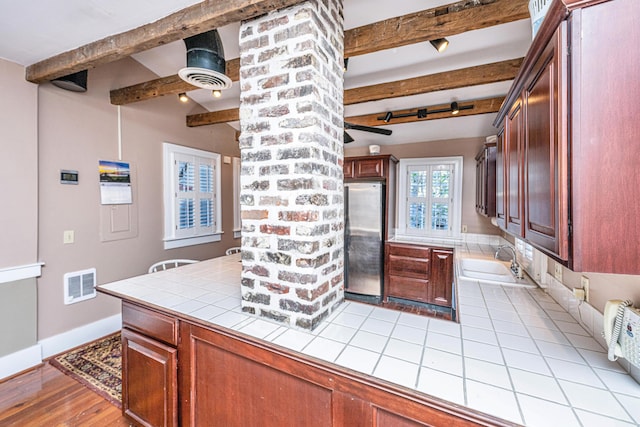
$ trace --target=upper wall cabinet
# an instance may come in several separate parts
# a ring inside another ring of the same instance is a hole
[[[566,22],[562,22],[533,67],[531,75],[524,85],[523,96],[526,113],[524,117],[524,166],[523,197],[525,222],[522,232],[526,240],[556,255],[563,260],[568,260],[568,201],[567,138],[567,59]]]
[[[571,0],[553,0],[495,123],[500,130],[497,154],[497,217],[499,226],[511,234],[521,237],[573,270],[640,275],[640,174],[636,165],[640,155],[640,79],[640,50],[636,48],[640,35],[640,26],[633,22],[640,14],[640,2],[633,0],[582,2]]]
[[[496,141],[487,141],[476,157],[476,211],[484,216],[490,217],[494,217],[496,214]]]

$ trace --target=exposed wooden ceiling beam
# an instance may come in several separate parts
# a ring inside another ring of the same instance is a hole
[[[347,117],[344,121],[354,124],[369,126],[385,126],[398,124],[440,119],[446,118],[461,117],[498,112],[505,96],[498,97],[469,101],[458,101],[459,106],[462,107],[473,105],[473,109],[462,109],[454,116],[451,112],[433,113],[428,113],[425,118],[419,118],[416,116],[393,118],[388,124],[378,118],[384,116],[386,112],[357,116]],[[417,114],[418,108],[413,109],[401,110],[393,111],[394,114]],[[429,108],[436,110],[449,108],[450,104],[433,105]]]
[[[199,88],[190,84],[183,80],[177,74],[170,76],[156,79],[127,87],[110,91],[110,100],[112,105],[124,105],[153,98],[166,95],[173,95],[198,89]],[[226,75],[234,81],[239,80],[239,58],[226,61]]]
[[[413,95],[470,86],[493,83],[500,81],[512,80],[515,76],[522,58],[450,71],[445,73],[439,73],[403,80],[358,88],[349,89],[344,91],[344,105],[349,105],[383,99]],[[216,111],[191,115],[187,116],[186,123],[188,127],[194,127],[235,121],[239,120],[239,109],[230,109],[228,110]]]
[[[408,123],[420,121],[448,118],[452,118],[451,112],[435,113],[428,113],[425,118],[419,118],[415,116],[397,118],[393,118],[391,122],[387,123],[377,118],[384,116],[386,112],[348,117],[344,120],[350,123],[369,126],[382,126],[394,124]],[[232,122],[239,120],[239,109],[224,110],[187,116],[187,126],[191,127]],[[504,96],[468,101],[457,101],[460,107],[474,106],[472,109],[461,109],[458,114],[452,117],[461,117],[483,114],[494,113],[499,111],[501,105],[504,100]],[[418,108],[413,109],[399,110],[392,112],[395,114],[417,114]],[[430,109],[437,110],[449,108],[451,104],[443,104],[441,105],[431,106]]]
[[[383,99],[400,97],[477,85],[493,83],[502,81],[513,80],[517,74],[524,58],[520,58],[482,65],[428,75],[392,82],[344,90],[344,105],[348,105],[379,100]]]
[[[345,31],[345,46],[344,57],[350,57],[444,37],[464,32],[524,19],[530,17],[526,0],[483,0],[483,2],[464,0],[455,3],[399,17],[386,20]],[[111,103],[115,105],[124,105],[153,98],[158,96],[176,94],[197,88],[181,80],[178,76],[173,75],[111,91]],[[228,61],[226,74],[234,81],[239,79],[239,58]]]
[[[524,0],[491,0],[475,1],[463,0],[458,2],[386,20],[345,31],[344,49],[346,57],[355,56],[455,35],[470,31],[519,20],[529,18],[528,1]]]
[[[238,121],[239,119],[239,108],[232,108],[234,109],[223,110],[211,112],[188,115],[186,118],[186,123],[188,127],[194,127]]]
[[[28,66],[26,70],[26,80],[35,83],[42,83],[49,80],[104,64],[162,45],[232,23],[262,15],[273,10],[284,8],[300,3],[301,0],[205,0],[200,3],[195,4],[149,24],[144,25],[133,30],[110,36]]]

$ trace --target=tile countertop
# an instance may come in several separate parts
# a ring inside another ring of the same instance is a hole
[[[640,425],[640,385],[617,364],[607,360],[606,351],[584,328],[543,290],[483,284],[466,280],[457,281],[459,323],[399,312],[347,300],[313,332],[294,329],[243,313],[241,309],[240,282],[241,263],[239,253],[152,274],[148,274],[99,286],[111,293],[172,313],[226,327],[272,343],[511,421],[529,426],[625,426]],[[456,254],[494,254],[496,246],[472,243],[456,243]]]

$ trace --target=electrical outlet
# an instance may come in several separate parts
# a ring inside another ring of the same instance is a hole
[[[63,233],[63,244],[70,244],[74,243],[74,231],[72,230],[65,230]]]
[[[467,233],[468,229],[466,224],[463,224],[461,228],[462,228],[462,233]]]
[[[589,279],[585,276],[581,276],[581,284],[582,288],[584,291],[584,300],[588,302],[589,300]]]
[[[554,274],[555,279],[559,281],[560,282],[562,282],[562,265],[558,263],[555,263],[555,267]]]

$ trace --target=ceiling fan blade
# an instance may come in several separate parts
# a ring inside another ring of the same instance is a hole
[[[346,129],[350,129],[370,132],[383,135],[391,135],[392,131],[390,130],[376,127],[368,126],[353,124],[346,122],[344,122],[344,128]]]
[[[354,141],[354,139],[346,132],[344,132],[344,141],[343,141],[346,145],[346,143],[350,143]]]

